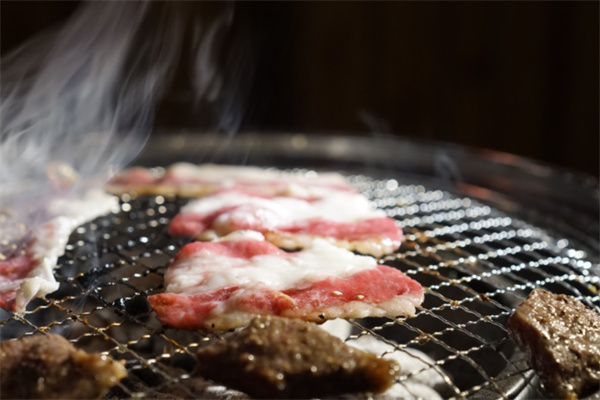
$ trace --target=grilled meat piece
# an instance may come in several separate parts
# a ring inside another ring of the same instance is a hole
[[[37,399],[79,399],[100,398],[107,392],[110,387],[114,386],[128,374],[122,364],[113,360],[107,356],[99,354],[90,354],[76,348],[63,337],[53,334],[24,337],[18,340],[3,342],[0,347],[0,398]]]
[[[399,368],[395,362],[378,358],[374,355],[348,346],[344,343],[313,324],[291,319],[269,316],[254,318],[249,327],[233,333],[226,339],[200,349],[198,353],[198,374],[258,398],[311,398],[357,392],[382,392],[392,385]]]
[[[600,388],[600,314],[588,308],[580,302],[567,295],[557,295],[541,289],[535,289],[510,317],[507,324],[511,337],[526,354],[529,363],[537,372],[545,389],[557,397],[567,399],[576,399]]]

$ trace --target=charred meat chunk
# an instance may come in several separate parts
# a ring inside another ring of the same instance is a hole
[[[313,324],[297,320],[271,316],[264,316],[253,319],[249,327],[233,333],[225,339],[200,349],[198,353],[198,374],[257,398],[310,398],[360,392],[382,392],[392,385],[399,368],[395,362],[379,358],[375,355],[348,346],[342,341]]]
[[[107,356],[99,354],[91,354],[75,348],[72,344],[63,337],[53,334],[28,336],[14,341],[4,341],[0,347],[0,398],[37,399],[79,399],[100,398],[112,387],[128,374],[122,364],[113,360]]]
[[[510,336],[526,354],[528,362],[539,375],[544,388],[557,397],[567,399],[576,399],[600,388],[600,314],[588,308],[580,302],[567,295],[557,295],[541,289],[535,289],[510,317],[507,324]]]

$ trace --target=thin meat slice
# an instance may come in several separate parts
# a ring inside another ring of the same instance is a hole
[[[19,313],[23,312],[28,303],[35,297],[42,297],[57,290],[59,285],[52,274],[57,265],[58,258],[63,255],[70,235],[75,228],[100,216],[108,213],[118,207],[118,199],[101,191],[88,191],[82,198],[66,198],[54,199],[48,206],[49,220],[41,225],[32,228],[31,236],[23,247],[22,251],[6,256],[0,263],[0,308]]]
[[[187,197],[194,197],[201,196],[224,189],[233,188],[243,189],[255,193],[272,195],[276,194],[310,198],[321,197],[329,193],[339,191],[353,192],[354,190],[340,174],[334,173],[322,173],[294,171],[290,172],[247,166],[216,165],[212,164],[195,165],[187,163],[176,163],[164,170],[151,170],[139,167],[135,167],[124,171],[118,174],[108,183],[107,190],[113,193],[135,192],[141,194],[174,194]]]
[[[307,199],[285,196],[261,196],[239,191],[225,191],[195,200],[183,207],[179,215],[174,218],[169,228],[170,234],[193,237],[202,240],[211,240],[238,230],[252,230],[262,233],[268,241],[284,249],[292,250],[309,246],[315,238],[325,238],[339,247],[378,257],[394,252],[400,245],[402,237],[402,231],[393,219],[385,216],[383,210],[374,210],[367,199],[360,194],[345,192],[338,192],[319,199]]]
[[[246,325],[254,315],[273,315],[319,322],[336,318],[354,318],[411,315],[423,299],[422,286],[396,269],[379,264],[371,257],[357,255],[318,239],[303,251],[288,253],[267,242],[259,240],[239,238],[233,241],[207,242],[194,242],[185,246],[170,265],[165,277],[166,291],[148,298],[160,321],[168,325],[185,329],[226,330]]]

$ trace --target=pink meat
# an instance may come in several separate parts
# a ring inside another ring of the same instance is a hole
[[[30,300],[37,297],[42,298],[46,295],[57,290],[59,285],[54,276],[53,271],[57,265],[59,257],[63,255],[71,233],[76,227],[101,215],[111,212],[118,204],[118,198],[106,194],[98,188],[74,196],[67,193],[53,194],[44,200],[45,209],[38,209],[37,218],[41,219],[46,218],[45,222],[37,224],[31,223],[28,231],[20,235],[14,235],[0,251],[6,258],[0,262],[0,308],[18,313],[22,313]],[[18,226],[16,221],[10,221],[9,227]],[[6,248],[11,252],[7,254]]]
[[[132,190],[153,194],[166,193],[170,194],[174,193],[194,197],[233,187],[257,194],[289,193],[294,186],[306,189],[311,193],[308,197],[317,196],[312,189],[319,191],[336,191],[355,192],[354,188],[346,182],[342,176],[337,174],[326,174],[319,176],[307,176],[300,173],[284,173],[266,170],[255,167],[245,167],[210,165],[194,165],[183,163],[179,163],[169,166],[161,177],[144,168],[136,167],[120,172],[108,184],[109,190],[120,192]]]
[[[117,185],[130,185],[134,186],[139,185],[145,185],[154,184],[158,183],[159,179],[152,174],[149,170],[141,167],[134,167],[121,172],[115,176],[111,179],[110,184]]]
[[[290,250],[306,247],[315,238],[326,239],[339,246],[353,251],[378,257],[395,251],[401,244],[402,232],[394,220],[379,212],[369,211],[367,200],[356,194],[331,196],[326,199],[309,199],[287,196],[258,195],[239,189],[230,189],[196,200],[186,206],[172,221],[169,227],[169,233],[175,236],[193,237],[203,240],[226,235],[236,231],[250,230],[262,233],[267,240],[280,247]],[[347,217],[356,215],[353,219]]]
[[[186,245],[182,248],[175,258],[172,265],[175,266],[182,261],[190,257],[194,256],[200,252],[204,251],[213,255],[220,255],[235,258],[248,259],[260,255],[277,255],[283,257],[290,256],[291,253],[286,252],[278,248],[267,242],[255,240],[238,240],[240,241],[222,242],[193,242]]]
[[[162,323],[183,329],[226,330],[245,325],[255,315],[274,315],[320,322],[333,318],[350,318],[372,316],[385,316],[392,317],[414,313],[414,308],[423,301],[423,290],[420,284],[397,269],[382,265],[344,277],[331,276],[317,281],[303,281],[282,290],[273,289],[263,282],[248,282],[204,290],[201,284],[188,293],[164,293],[150,296],[148,300]],[[277,255],[283,259],[295,257],[297,253],[287,253],[266,242],[247,240],[236,242],[191,243],[184,247],[169,268],[176,269],[182,262],[189,262],[190,257],[214,257],[218,255],[249,260],[265,255]]]
[[[342,240],[352,241],[389,239],[399,245],[402,239],[402,232],[393,219],[386,217],[372,218],[352,223],[335,222],[322,219],[312,219],[288,225],[282,225],[272,228],[266,225],[258,218],[250,220],[244,219],[232,219],[228,226],[230,228],[225,232],[218,232],[222,235],[238,230],[253,230],[265,234],[269,233],[297,235],[308,235],[316,237],[327,237]],[[178,214],[172,221],[169,227],[169,233],[176,236],[183,236],[194,237],[200,235],[205,231],[213,229],[213,223],[217,218],[238,208],[226,207],[208,215],[190,214]],[[261,210],[257,208],[254,213],[259,214]]]
[[[16,295],[20,282],[27,277],[31,270],[37,266],[38,262],[35,260],[28,256],[16,256],[0,262],[0,308],[7,310],[14,311]]]
[[[354,188],[347,183],[340,180],[325,179],[317,178],[307,178],[299,176],[294,177],[290,176],[283,178],[280,177],[267,179],[262,179],[240,176],[234,177],[226,183],[212,177],[210,173],[206,174],[200,174],[192,177],[188,176],[182,176],[179,172],[176,164],[168,168],[163,176],[156,183],[175,186],[186,185],[204,185],[213,187],[217,190],[222,188],[233,187],[239,189],[243,189],[253,193],[275,193],[287,190],[292,183],[307,188],[321,188],[340,191],[355,192]],[[237,167],[241,171],[245,167]]]

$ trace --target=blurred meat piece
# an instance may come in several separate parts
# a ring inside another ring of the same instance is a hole
[[[558,398],[575,399],[600,389],[600,315],[568,295],[557,295],[541,289],[535,289],[510,317],[507,324],[511,337],[526,354],[529,363],[539,375],[544,388]]]
[[[198,374],[246,393],[256,398],[312,398],[350,393],[370,392],[375,393],[384,391],[392,385],[400,367],[395,362],[379,358],[373,354],[349,347],[339,339],[310,323],[277,317],[268,316],[255,318],[247,328],[233,333],[223,340],[198,350]]]
[[[24,248],[20,253],[6,254],[0,245],[0,308],[17,313],[22,313],[33,298],[42,298],[58,289],[59,285],[54,276],[54,270],[57,266],[58,259],[63,255],[71,233],[79,226],[100,216],[108,214],[118,208],[118,198],[107,194],[98,189],[92,189],[78,197],[57,197],[48,202],[46,209],[42,211],[47,214],[47,221],[39,226],[30,227],[30,237],[25,240]],[[11,245],[12,239],[1,238]]]
[[[174,194],[186,197],[193,197],[202,196],[220,190],[232,188],[242,189],[251,193],[269,195],[283,195],[307,198],[321,197],[329,193],[339,191],[354,192],[353,188],[347,182],[342,175],[335,173],[320,173],[301,171],[288,172],[249,166],[216,165],[212,164],[195,165],[187,163],[176,163],[167,168],[164,172],[137,167],[120,172],[107,184],[107,191],[114,193],[135,192],[139,194]]]
[[[7,399],[81,399],[100,398],[128,374],[122,364],[113,360],[107,356],[99,354],[90,354],[76,348],[68,341],[62,337],[54,334],[40,334],[2,343],[0,347],[0,398]]]

